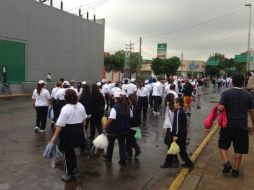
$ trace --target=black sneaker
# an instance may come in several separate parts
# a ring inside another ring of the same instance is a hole
[[[229,173],[232,168],[232,167],[229,161],[226,163],[224,163],[224,167],[222,172],[225,173],[223,174]]]
[[[126,161],[119,161],[119,165],[124,166],[128,165],[127,164]]]
[[[238,177],[239,175],[239,170],[237,170],[233,169],[232,172],[232,177]]]
[[[164,163],[161,165],[160,164],[160,168],[165,169],[166,168],[170,168],[170,164]]]
[[[137,151],[135,151],[134,159],[135,158],[137,158],[141,153],[141,151],[139,150]]]
[[[189,164],[185,163],[180,165],[182,166],[181,167],[185,168],[189,168],[191,171],[193,167],[193,163],[187,163]]]

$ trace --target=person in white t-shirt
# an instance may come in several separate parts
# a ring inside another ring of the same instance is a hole
[[[158,79],[158,81],[155,80],[157,79],[154,79],[154,83],[152,83],[153,90],[152,94],[154,102],[154,110],[153,112],[155,116],[158,115],[160,115],[159,109],[160,103],[161,105],[162,97],[163,93],[162,86],[161,82],[159,81],[161,79]]]
[[[144,121],[147,117],[146,115],[148,107],[148,106],[149,90],[146,88],[144,83],[143,82],[137,92],[138,99],[138,103],[141,111],[141,113],[143,109],[143,117]]]
[[[131,94],[136,94],[137,90],[137,87],[135,83],[135,79],[132,78],[131,81],[132,82],[128,84],[126,88],[127,90],[127,92],[126,97],[127,97]]]
[[[170,87],[170,88],[167,92],[167,94],[172,93],[176,99],[177,97],[178,99],[178,95],[176,91],[176,85],[175,84],[171,84]]]
[[[102,95],[104,96],[106,103],[106,111],[108,111],[110,104],[110,87],[107,80],[105,79],[103,79],[102,82],[103,83],[102,88]]]
[[[47,119],[48,109],[49,105],[51,105],[51,97],[48,90],[44,88],[46,83],[45,82],[44,80],[40,80],[37,85],[37,90],[36,88],[33,92],[32,99],[32,105],[33,107],[36,111],[36,125],[34,129],[37,133],[40,128],[40,132],[45,132]]]
[[[60,81],[59,80],[56,84],[55,89],[54,87],[51,93],[52,103],[52,104],[54,115],[54,120],[53,118],[51,126],[52,128],[54,127],[54,123],[55,123],[57,119],[56,115],[57,117],[57,96],[56,96],[58,92],[58,91],[62,89],[62,82]]]
[[[110,107],[112,108],[115,102],[114,103],[113,95],[117,92],[122,92],[121,88],[118,86],[120,86],[118,82],[116,82],[114,87],[110,90]]]
[[[85,144],[85,140],[84,131],[87,115],[84,106],[78,102],[78,98],[75,91],[71,89],[68,89],[65,94],[65,98],[66,104],[62,109],[59,117],[56,124],[56,129],[52,138],[50,142],[55,144],[58,137],[60,141],[59,146],[59,150],[63,150],[65,159],[65,170],[66,174],[62,178],[63,181],[71,181],[76,179],[77,175],[77,161],[74,148],[79,147],[84,149]]]

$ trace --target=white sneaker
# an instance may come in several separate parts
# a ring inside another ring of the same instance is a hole
[[[156,112],[157,116],[158,115],[162,114],[160,112]]]
[[[38,132],[39,128],[37,125],[34,129],[35,132]]]
[[[42,133],[46,132],[46,130],[42,130],[41,128],[40,132]]]
[[[158,113],[154,111],[153,110],[153,114],[156,115]]]

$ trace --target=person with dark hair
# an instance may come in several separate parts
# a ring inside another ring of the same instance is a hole
[[[147,117],[148,101],[149,94],[149,90],[145,87],[145,83],[142,83],[139,88],[137,92],[138,99],[138,103],[140,108],[141,113],[143,110],[143,119],[145,120]]]
[[[123,91],[121,90],[119,82],[116,82],[114,86],[110,91],[110,107],[112,108],[115,102],[114,103],[113,95],[116,93],[114,92],[119,92]]]
[[[77,93],[78,99],[79,99],[82,93],[83,87],[82,89],[82,84],[83,83],[79,82],[77,84]]]
[[[102,82],[102,87],[101,91],[103,96],[104,96],[106,104],[106,111],[110,110],[109,109],[110,103],[110,88],[107,80],[105,79],[103,79]]]
[[[163,125],[163,129],[166,130],[165,133],[164,143],[167,145],[167,149],[169,149],[173,140],[172,129],[173,131],[173,124],[175,107],[174,106],[175,98],[174,94],[170,93],[168,93],[166,97],[166,106],[165,117]],[[164,169],[165,168],[174,167],[178,167],[179,165],[179,161],[176,155],[168,155],[167,153],[165,161],[160,167]]]
[[[56,129],[51,141],[54,145],[58,137],[60,141],[59,147],[61,151],[62,149],[64,153],[65,163],[65,171],[66,175],[62,176],[62,180],[67,182],[70,181],[75,180],[78,175],[77,172],[77,161],[74,148],[77,147],[83,148],[85,145],[85,138],[83,128],[86,122],[85,123],[86,116],[87,118],[86,112],[82,104],[78,103],[78,98],[75,91],[71,89],[68,89],[65,94],[65,98],[66,104],[62,109],[59,117],[56,124]]]
[[[82,83],[82,93],[79,99],[79,101],[84,107],[86,111],[87,115],[86,121],[86,125],[85,130],[87,131],[89,124],[89,123],[91,116],[91,102],[89,101],[91,97],[91,91],[89,85],[83,82]]]
[[[55,96],[56,102],[57,100],[56,107],[56,117],[55,115],[56,120],[57,120],[60,114],[62,107],[66,105],[65,96],[66,90],[69,89],[70,89],[70,85],[69,81],[64,81],[63,84],[63,88],[58,90],[58,91]]]
[[[54,87],[51,93],[52,100],[52,104],[54,115],[54,120],[53,118],[51,126],[53,129],[54,125],[55,121],[56,123],[57,117],[57,94],[60,89],[62,89],[62,84],[59,80],[56,84],[55,89]]]
[[[193,87],[191,83],[190,83],[188,79],[185,79],[185,83],[182,90],[183,95],[184,103],[186,114],[190,115],[191,113],[191,106],[192,100],[191,96],[192,98]]]
[[[92,141],[95,137],[95,129],[97,129],[99,134],[100,134],[103,132],[102,127],[102,117],[104,116],[105,104],[104,98],[102,94],[101,94],[97,85],[95,84],[92,85],[92,90],[89,102],[91,103],[91,111],[90,128],[90,137],[89,137]]]
[[[32,105],[35,110],[36,108],[36,125],[34,129],[37,133],[40,128],[40,132],[45,132],[47,119],[48,110],[48,106],[51,105],[51,98],[48,90],[46,89],[45,88],[45,81],[41,80],[40,80],[37,85],[37,90],[36,88],[33,92],[32,99]]]
[[[126,99],[122,94],[122,92],[116,92],[114,95],[114,99],[115,103],[110,112],[110,115],[107,121],[104,125],[103,128],[107,129],[106,130],[109,143],[107,150],[105,157],[104,155],[105,160],[110,161],[112,160],[114,145],[114,143],[116,139],[118,140],[119,148],[120,161],[119,162],[120,165],[126,165],[126,145],[125,141],[130,129],[129,124],[129,119],[131,115],[130,111],[129,106]]]
[[[132,149],[133,147],[135,151],[134,158],[136,158],[140,155],[141,151],[141,150],[134,136],[135,136],[136,130],[140,127],[141,123],[141,109],[137,101],[137,98],[135,94],[131,94],[128,96],[128,100],[130,104],[130,110],[132,111],[133,115],[133,117],[129,119],[130,129],[129,133],[127,136],[126,143],[127,153],[128,159],[132,159],[133,153]]]
[[[173,122],[173,127],[172,131],[173,141],[177,141],[176,142],[179,146],[180,150],[180,154],[181,158],[185,163],[180,166],[185,167],[192,168],[193,166],[193,164],[188,155],[186,151],[186,147],[187,131],[187,117],[185,112],[183,108],[184,106],[184,102],[183,98],[176,98],[174,104],[175,110]]]
[[[232,177],[239,177],[240,166],[243,154],[248,154],[249,147],[248,126],[247,118],[249,112],[252,122],[252,127],[254,127],[254,106],[253,99],[250,93],[243,89],[245,79],[243,74],[235,74],[232,78],[233,88],[225,91],[221,95],[220,103],[217,108],[219,111],[223,111],[225,109],[227,117],[227,128],[221,128],[220,133],[218,144],[219,149],[221,154],[224,161],[224,167],[222,172],[225,174],[228,173],[232,170]],[[231,142],[233,142],[234,151],[235,155],[234,163],[234,167],[232,167],[229,160],[228,151],[231,145]]]
[[[63,86],[64,80],[65,82],[64,78],[60,78],[59,80],[62,84]]]

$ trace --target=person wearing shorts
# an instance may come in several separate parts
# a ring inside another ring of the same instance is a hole
[[[233,88],[225,91],[222,93],[219,105],[217,110],[222,111],[225,109],[227,116],[227,128],[221,128],[219,137],[218,146],[220,150],[222,157],[224,161],[224,167],[222,172],[225,174],[230,172],[232,168],[232,177],[239,177],[240,166],[243,154],[248,154],[249,146],[248,128],[247,121],[247,115],[249,111],[252,122],[252,126],[254,126],[254,103],[251,94],[243,89],[242,88],[244,84],[244,74],[237,74],[233,76]],[[233,145],[235,156],[233,168],[229,161],[228,150],[231,146],[231,142]]]
[[[185,83],[182,90],[183,95],[184,99],[184,103],[186,114],[189,115],[191,114],[191,105],[192,101],[191,96],[192,96],[193,88],[192,84],[190,83],[188,79],[185,79]]]

